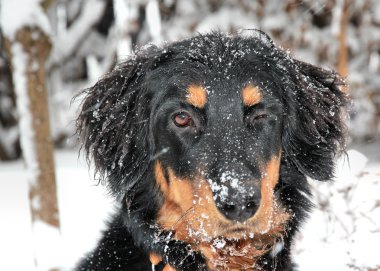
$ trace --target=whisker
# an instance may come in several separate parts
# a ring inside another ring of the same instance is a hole
[[[185,218],[185,217],[190,211],[194,209],[194,206],[191,207],[182,214],[178,219],[172,226],[173,227],[175,227],[181,220]]]
[[[151,161],[156,159],[160,156],[167,153],[168,152],[170,148],[169,147],[165,147],[167,148],[164,148],[157,153],[151,157]]]

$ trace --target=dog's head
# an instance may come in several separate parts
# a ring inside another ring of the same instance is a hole
[[[266,35],[260,32],[256,37],[226,36],[219,33],[198,36],[160,48],[152,47],[143,50],[119,66],[88,90],[78,122],[86,152],[93,158],[96,168],[102,175],[113,193],[126,199],[132,212],[142,214],[158,223],[163,229],[174,230],[177,238],[191,242],[209,241],[218,237],[247,238],[268,233],[281,235],[284,226],[293,214],[281,200],[277,192],[281,179],[280,167],[319,180],[329,180],[333,175],[334,157],[344,144],[344,131],[340,113],[347,100],[339,88],[342,83],[337,74],[294,59],[286,52],[276,47]]]

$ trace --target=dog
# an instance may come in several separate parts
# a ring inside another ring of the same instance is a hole
[[[194,271],[199,270],[297,270],[291,259],[291,246],[296,232],[312,207],[307,177],[319,181],[330,181],[334,175],[334,161],[345,149],[345,134],[344,113],[349,99],[343,90],[345,83],[335,71],[320,68],[296,59],[288,52],[276,46],[266,33],[252,29],[249,34],[228,35],[218,32],[203,34],[160,47],[148,45],[106,75],[85,92],[80,114],[77,121],[82,147],[102,180],[120,205],[95,249],[80,261],[75,270],[81,271],[100,270],[172,270]]]

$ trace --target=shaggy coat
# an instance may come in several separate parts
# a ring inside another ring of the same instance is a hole
[[[154,46],[146,47],[108,73],[92,87],[87,89],[78,122],[78,126],[84,150],[102,179],[120,204],[117,212],[94,250],[81,260],[75,270],[152,270],[152,263],[155,270],[278,270],[285,271],[296,270],[290,256],[291,241],[311,207],[308,177],[320,181],[329,181],[333,176],[334,160],[344,147],[344,126],[341,113],[347,103],[347,97],[341,90],[343,83],[337,73],[295,59],[287,52],[275,46],[271,39],[262,31],[251,31],[251,35],[238,35],[230,36],[215,32],[173,43],[160,48]]]

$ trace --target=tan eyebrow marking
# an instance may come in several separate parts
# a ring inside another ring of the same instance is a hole
[[[252,106],[259,103],[262,99],[262,96],[260,92],[258,87],[250,85],[247,86],[242,89],[242,100],[244,105],[247,106]]]
[[[195,85],[190,85],[187,89],[187,97],[186,101],[193,106],[198,108],[202,108],[206,105],[207,101],[207,94],[206,90],[203,86]]]

